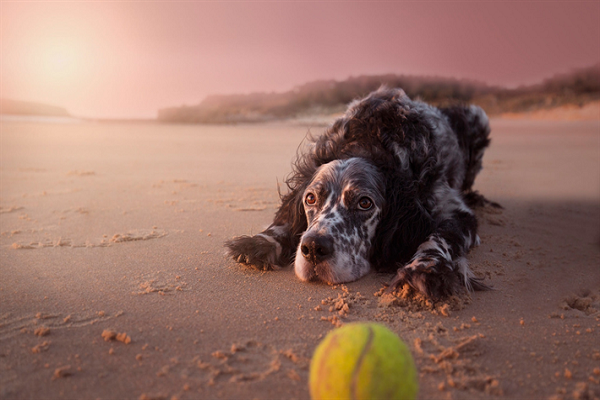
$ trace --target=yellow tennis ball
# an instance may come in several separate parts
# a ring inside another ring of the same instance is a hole
[[[418,390],[418,379],[413,359],[407,346],[398,336],[382,325],[374,323],[352,323],[330,332],[316,348],[310,365],[309,386],[312,400],[329,399],[363,399],[410,400],[416,398]]]

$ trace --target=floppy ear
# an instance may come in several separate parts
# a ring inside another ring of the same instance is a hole
[[[412,256],[418,247],[434,229],[434,222],[431,216],[421,202],[411,181],[407,182],[406,178],[402,177],[397,173],[388,177],[386,184],[386,201],[380,222],[378,226],[373,247],[372,262],[375,269],[381,271],[395,271],[397,267],[396,262],[407,262]]]
[[[307,220],[303,204],[303,193],[309,181],[286,194],[281,196],[282,203],[275,216],[274,221],[270,228],[280,226],[285,228],[285,234],[278,237],[278,240],[282,246],[282,252],[281,259],[286,261],[288,265],[293,261],[300,237],[307,228]]]
[[[387,178],[386,185],[386,202],[376,236],[376,242],[373,247],[372,263],[377,270],[396,270],[396,262],[406,262],[410,259],[418,247],[435,228],[435,223],[429,211],[428,198],[441,173],[440,166],[438,165],[431,135],[433,128],[427,119],[418,112],[412,110],[408,112],[404,111],[395,124],[388,124],[394,128],[380,133],[382,143],[391,154],[405,153],[407,160],[401,160],[396,156],[379,160],[379,167]],[[388,143],[398,143],[393,147]]]
[[[280,193],[281,205],[275,216],[273,225],[287,225],[288,237],[287,247],[293,250],[290,255],[292,260],[295,256],[295,252],[302,234],[307,228],[307,219],[304,208],[304,200],[303,195],[320,165],[329,161],[319,157],[319,145],[321,138],[319,138],[310,151],[304,154],[298,153],[293,163],[292,173],[287,177],[285,182],[289,190],[285,195]],[[314,142],[313,138],[308,139]]]

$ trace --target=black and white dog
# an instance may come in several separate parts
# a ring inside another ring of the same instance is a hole
[[[229,255],[236,261],[266,270],[276,269],[294,264],[296,275],[303,281],[320,280],[332,284],[357,280],[373,269],[380,271],[398,271],[390,285],[391,290],[406,283],[427,296],[438,298],[455,293],[462,285],[471,290],[482,290],[487,288],[470,270],[465,257],[470,248],[479,244],[476,217],[469,206],[489,202],[472,189],[475,177],[481,169],[484,150],[489,144],[489,124],[485,112],[477,106],[438,108],[411,99],[400,89],[389,89],[384,87],[360,100],[352,102],[344,116],[340,118],[319,138],[311,138],[308,151],[298,156],[291,175],[286,182],[290,191],[282,197],[282,203],[272,223],[265,231],[253,236],[239,236],[226,243]]]

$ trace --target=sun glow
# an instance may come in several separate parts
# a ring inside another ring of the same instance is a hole
[[[92,114],[104,104],[110,104],[106,88],[120,88],[120,84],[114,84],[114,76],[120,69],[116,68],[113,60],[122,58],[118,49],[119,40],[115,43],[115,37],[122,38],[127,36],[126,29],[120,29],[117,18],[110,18],[102,7],[75,3],[56,3],[48,4],[28,3],[20,4],[10,3],[8,8],[13,10],[11,19],[2,15],[1,36],[3,50],[2,71],[2,97],[18,99],[63,106],[75,115]]]
[[[37,57],[39,61],[37,65],[39,79],[49,84],[68,85],[76,82],[82,73],[83,64],[83,54],[77,43],[70,42],[66,40],[58,40],[54,41],[49,41],[41,44],[37,50]]]

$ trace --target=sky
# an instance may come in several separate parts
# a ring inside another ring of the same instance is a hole
[[[154,118],[159,108],[199,103],[206,95],[268,91],[284,91],[309,81],[321,79],[343,80],[351,76],[386,73],[442,76],[471,79],[510,87],[538,82],[555,74],[600,62],[600,2],[596,1],[395,1],[379,2],[303,1],[13,1],[1,0],[0,5],[1,97],[64,106],[74,116],[104,118]]]

